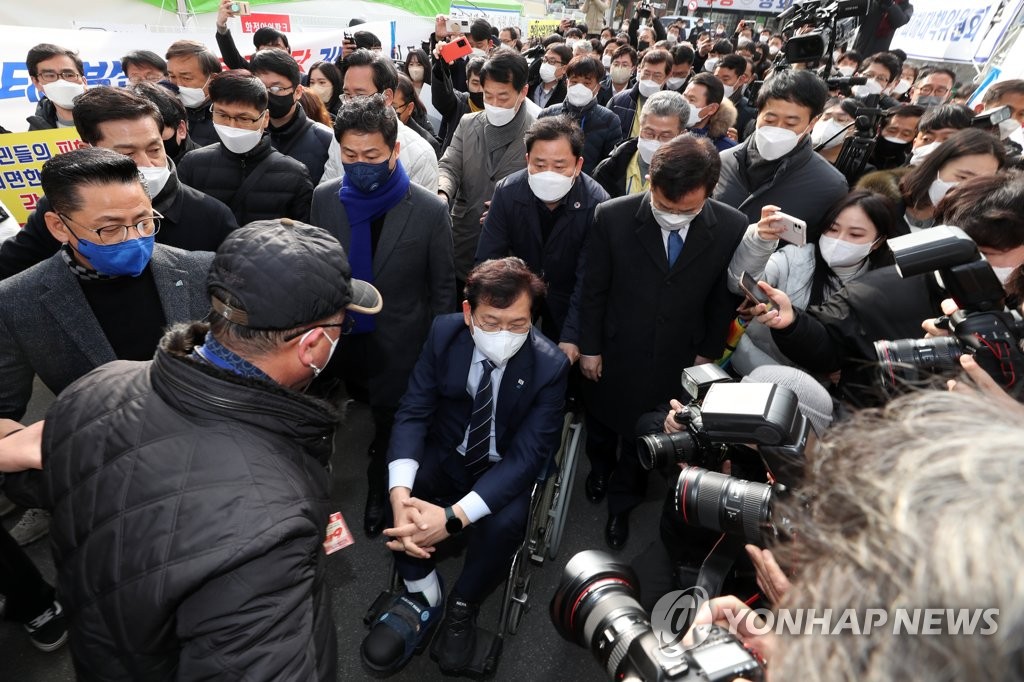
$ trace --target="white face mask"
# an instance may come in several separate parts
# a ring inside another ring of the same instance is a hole
[[[541,65],[539,74],[541,79],[544,83],[550,83],[556,80],[556,71],[559,68],[546,62]]]
[[[841,75],[841,76],[846,77],[851,77],[855,71],[855,67],[849,66],[838,66],[837,69]]]
[[[759,42],[762,43],[766,43],[770,40],[770,35],[764,34],[762,34],[759,38]]]
[[[499,107],[485,103],[485,115],[489,124],[496,127],[503,127],[513,120],[517,112],[520,100],[517,98],[516,104],[511,108],[507,108]]]
[[[730,99],[735,92],[734,86],[730,85],[723,85],[723,99]]]
[[[239,154],[244,154],[255,148],[261,141],[263,134],[263,130],[251,130],[231,127],[214,123],[214,129],[225,148],[234,153]]]
[[[902,79],[896,83],[893,88],[893,92],[897,97],[901,96],[907,92],[912,87],[912,83],[910,80]]]
[[[920,165],[919,164],[941,144],[937,141],[919,147],[913,151],[909,164],[912,166]]]
[[[990,266],[996,275],[1002,285],[1006,285],[1016,268],[1011,266],[1009,267],[1004,267]]]
[[[686,77],[669,77],[666,82],[667,89],[672,90],[679,90],[683,85],[687,79]]]
[[[689,109],[688,118],[686,126],[687,128],[691,128],[695,126],[700,122],[701,118],[698,108],[694,104],[689,104]]]
[[[205,85],[200,88],[194,88],[178,86],[178,96],[183,105],[190,108],[198,106],[202,104],[206,101],[206,94],[204,91]]]
[[[821,144],[825,143],[824,149],[831,149],[842,144],[844,140],[843,129],[848,125],[831,118],[830,120],[819,120],[812,129],[811,136],[812,144],[816,147]]]
[[[671,231],[678,230],[688,227],[701,212],[676,214],[661,210],[655,207],[652,202],[651,209],[656,221],[663,229]]]
[[[756,143],[756,149],[760,156],[766,160],[771,161],[781,158],[795,149],[800,140],[800,136],[788,129],[771,126],[763,126],[757,128],[754,135]]]
[[[649,97],[662,90],[662,85],[652,80],[641,80],[639,83],[639,94],[644,97]]]
[[[642,138],[638,138],[638,153],[645,164],[650,165],[652,159],[655,152],[662,146],[663,142],[656,140],[649,140]]]
[[[570,49],[574,49],[578,41],[575,39],[567,39],[565,42],[566,46]]]
[[[420,65],[413,65],[408,67],[408,73],[411,80],[415,82],[419,82],[423,81],[424,75],[424,67]]]
[[[769,54],[774,57],[775,56],[781,51],[781,47],[774,45],[770,45],[769,48]]]
[[[170,171],[166,164],[161,167],[140,167],[139,170],[145,181],[146,191],[151,200],[158,195],[165,185],[170,176]]]
[[[74,83],[60,79],[52,83],[44,84],[42,88],[45,95],[54,105],[63,109],[70,110],[74,109],[74,98],[85,92],[85,86],[80,83]]]
[[[865,84],[852,87],[851,91],[854,96],[861,98],[877,94],[881,94],[883,90],[883,86],[873,79],[869,79]]]
[[[928,193],[930,199],[933,207],[938,205],[950,189],[957,186],[959,182],[948,182],[943,180],[937,176],[933,183],[929,186]]]
[[[613,83],[620,85],[628,82],[632,74],[632,68],[627,66],[612,66],[610,71],[611,75],[611,79]]]
[[[340,340],[340,336],[336,339],[332,340],[325,330],[324,335],[330,343],[331,345],[328,355],[323,367],[319,367],[312,363],[308,366],[313,370],[314,378],[318,377],[330,361]],[[317,327],[306,332],[300,339],[300,346],[303,340],[304,341],[307,336],[317,329]]]
[[[1005,140],[1015,133],[1021,126],[1019,122],[1015,119],[1007,119],[998,123],[998,128],[1000,139]]]
[[[530,333],[528,332],[518,334],[505,330],[501,330],[493,332],[486,332],[479,328],[473,320],[473,328],[472,339],[477,349],[497,366],[502,367],[516,354],[525,343]]]
[[[819,239],[819,250],[824,261],[832,268],[841,267],[851,267],[864,261],[870,253],[874,243],[859,244],[822,235]]]
[[[578,107],[584,107],[593,100],[595,96],[592,90],[582,83],[578,83],[569,87],[566,94],[566,100],[572,105]]]
[[[568,194],[574,184],[575,176],[568,176],[552,171],[541,172],[528,174],[528,183],[535,196],[542,201],[550,203],[559,201]]]
[[[612,54],[605,54],[602,58],[602,63],[606,69],[610,69],[612,64]]]
[[[717,66],[719,59],[714,57],[706,60],[704,67],[704,71],[712,73]]]

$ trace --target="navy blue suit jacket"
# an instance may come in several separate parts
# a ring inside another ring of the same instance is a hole
[[[388,462],[409,457],[421,463],[433,457],[455,481],[463,481],[465,493],[474,490],[494,513],[531,486],[549,457],[558,448],[563,420],[563,407],[569,363],[563,352],[536,329],[531,330],[529,340],[506,365],[497,397],[495,433],[497,449],[502,459],[473,483],[465,469],[457,447],[464,439],[474,400],[466,386],[475,343],[461,313],[436,317],[397,413],[389,447]]]

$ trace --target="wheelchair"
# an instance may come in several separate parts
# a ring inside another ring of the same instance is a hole
[[[502,651],[505,636],[517,633],[523,617],[531,607],[530,596],[531,569],[542,566],[547,559],[555,560],[563,537],[578,460],[584,448],[585,432],[582,406],[574,406],[571,401],[564,415],[560,446],[533,485],[524,540],[514,554],[503,590],[501,606],[494,632],[478,626],[476,655],[473,662],[464,674],[476,678],[488,678],[496,672]],[[364,624],[369,627],[394,596],[403,592],[404,586],[392,563],[388,588],[379,595],[364,616]]]

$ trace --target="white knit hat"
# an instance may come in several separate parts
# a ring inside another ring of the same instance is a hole
[[[797,395],[799,410],[809,421],[817,436],[821,436],[832,422],[833,416],[833,401],[827,390],[812,376],[797,368],[779,365],[763,365],[756,368],[741,380],[745,382],[768,383],[786,387],[793,391]]]

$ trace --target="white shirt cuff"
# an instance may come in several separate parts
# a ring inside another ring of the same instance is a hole
[[[485,516],[489,515],[491,511],[480,495],[472,491],[467,494],[457,503],[466,515],[470,523],[474,523]]]
[[[398,487],[405,487],[412,490],[419,464],[416,460],[409,458],[405,458],[390,462],[388,466],[389,472],[389,490]]]

